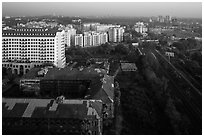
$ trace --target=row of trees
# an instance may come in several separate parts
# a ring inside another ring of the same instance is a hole
[[[118,56],[118,57],[127,55],[129,52],[129,47],[127,47],[122,44],[118,44],[115,46],[111,45],[113,44],[106,43],[96,47],[91,47],[83,48],[79,46],[73,46],[66,50],[66,54],[67,60],[71,60],[75,58],[79,58],[86,59],[93,57],[99,57],[97,56],[104,57]]]
[[[164,75],[161,70],[163,70],[158,60],[151,55],[153,54],[148,53],[140,58],[139,59],[140,65],[139,70],[143,75],[146,81],[146,87],[148,88],[148,92],[146,92],[146,93],[151,100],[154,105],[155,112],[157,116],[156,125],[159,126],[154,128],[160,129],[162,127],[163,131],[158,130],[163,134],[189,134],[189,130],[191,122],[185,113],[181,112],[180,111],[176,105],[179,99],[174,97],[173,98],[171,94],[174,89],[169,81]],[[181,102],[179,107],[181,107],[182,102],[180,101]],[[168,125],[168,128],[164,128],[164,127]]]

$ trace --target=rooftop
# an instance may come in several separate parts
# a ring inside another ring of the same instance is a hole
[[[127,63],[123,62],[125,63],[121,63],[121,67],[122,71],[136,71],[137,69],[136,65],[134,64],[136,63]]]
[[[56,36],[56,32],[57,32],[61,31],[55,28],[56,29],[47,29],[29,28],[30,29],[26,28],[20,28],[22,29],[8,30],[3,30],[2,32],[2,36],[5,37],[11,37],[9,36],[16,37],[54,37]]]
[[[60,85],[56,87],[60,90],[63,89],[61,92],[66,96],[66,98],[74,99],[78,98],[83,99],[100,99],[102,95],[103,97],[102,101],[109,102],[113,102],[114,96],[114,77],[110,76],[107,75],[107,71],[105,69],[97,68],[96,69],[96,66],[91,67],[92,66],[88,67],[82,68],[84,67],[74,68],[66,67],[61,69],[57,68],[52,68],[47,70],[49,71],[43,76],[45,77],[38,78],[38,72],[42,69],[40,68],[35,68],[31,69],[28,73],[23,76],[22,80],[25,79],[39,79],[41,80],[40,85],[41,85],[42,93],[45,90],[50,90],[48,91],[52,90],[46,86],[47,82],[49,83],[50,80],[58,81],[62,81],[59,83],[66,83],[66,85],[64,86]],[[71,94],[77,92],[75,93],[80,95],[76,97],[72,96],[71,97]]]
[[[52,68],[54,69],[50,69],[46,75],[45,74],[44,80],[48,79],[51,80],[90,80],[99,79],[103,77],[101,75],[100,77],[100,72],[96,72],[98,71],[92,68],[71,68],[73,69],[67,68],[60,68],[62,69],[56,68]]]
[[[27,99],[21,98],[23,99],[9,98],[3,98],[2,101],[2,117],[5,118],[13,118],[17,117],[34,118],[70,118],[83,119],[91,115],[99,119],[102,115],[102,102],[99,100],[63,100],[63,102],[57,103],[56,100],[50,99]]]

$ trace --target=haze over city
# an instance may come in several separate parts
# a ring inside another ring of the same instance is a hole
[[[2,135],[8,135],[202,135],[202,28],[202,2],[159,2],[105,2],[66,2],[3,2],[2,17],[1,53],[2,65]]]
[[[149,3],[143,2],[79,2],[48,2],[26,2],[28,3],[20,2],[16,2],[18,3],[12,2],[13,3],[7,2],[3,2],[2,5],[2,12],[3,16],[31,16],[52,15],[75,16],[120,16],[133,17],[146,16],[146,17],[162,15],[169,15],[177,17],[203,18],[202,17],[202,3],[200,2],[147,2]]]

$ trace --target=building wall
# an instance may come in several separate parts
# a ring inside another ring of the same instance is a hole
[[[123,41],[123,37],[124,29],[121,27],[113,27],[115,28],[110,28],[108,32],[109,34],[109,41],[112,42],[122,42]]]
[[[65,48],[71,47],[69,46],[74,45],[74,37],[76,34],[76,29],[68,27],[66,27],[65,30],[65,42],[67,45],[68,46]]]
[[[65,50],[65,31],[61,31],[63,32],[57,32],[55,39],[55,60],[54,65],[60,68],[64,68],[66,63]]]
[[[26,66],[32,66],[36,64],[37,65],[49,62],[54,64],[58,67],[64,67],[65,63],[66,63],[65,52],[65,47],[64,49],[65,44],[63,38],[64,40],[64,32],[57,32],[57,36],[52,36],[44,37],[46,36],[39,37],[41,36],[34,37],[36,36],[30,37],[19,37],[13,36],[15,37],[9,36],[3,36],[2,39],[2,64],[16,64],[13,66],[17,66],[15,68],[11,67],[13,73],[17,68],[17,73],[20,74],[20,65],[23,69],[25,75]],[[8,65],[3,65],[6,66]]]
[[[135,26],[134,27],[136,32],[140,33],[144,33],[148,31],[147,27],[146,26],[143,22],[137,22]]]
[[[104,43],[108,42],[108,37],[107,33],[101,33],[100,36],[100,44],[104,44]]]
[[[85,34],[84,37],[84,47],[88,47],[93,45],[92,42],[92,35],[90,34]]]
[[[81,34],[77,34],[79,35],[75,35],[75,45],[74,43],[75,46],[78,45],[82,47],[83,47],[83,35]]]
[[[100,37],[99,33],[96,33],[92,35],[93,39],[93,46],[97,46],[100,45]]]
[[[15,60],[28,60],[32,62],[41,63],[48,61],[54,62],[54,43],[55,45],[54,37],[3,37],[2,42],[2,62],[8,62],[8,60],[14,61]]]
[[[12,73],[15,74],[25,74],[31,69],[36,66],[40,66],[43,64],[41,63],[22,63],[8,62],[2,62],[2,67],[6,67],[5,68],[11,69]]]

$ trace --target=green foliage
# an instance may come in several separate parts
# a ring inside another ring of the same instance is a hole
[[[109,54],[115,50],[113,46],[112,46],[108,43],[104,43],[106,44],[102,44],[100,47],[100,52],[104,54]]]
[[[7,69],[4,67],[2,67],[2,77],[4,78],[7,74]]]
[[[180,51],[184,51],[185,50],[185,46],[180,42],[174,42],[172,46],[175,47]]]
[[[115,53],[122,54],[122,55],[126,55],[128,52],[128,48],[126,47],[122,44],[118,44],[115,48]]]
[[[7,76],[10,82],[13,82],[16,77],[16,75],[12,73],[11,69],[7,69]]]
[[[196,52],[191,55],[190,56],[191,60],[196,61],[198,62],[201,67],[202,65],[202,54],[200,52]]]

